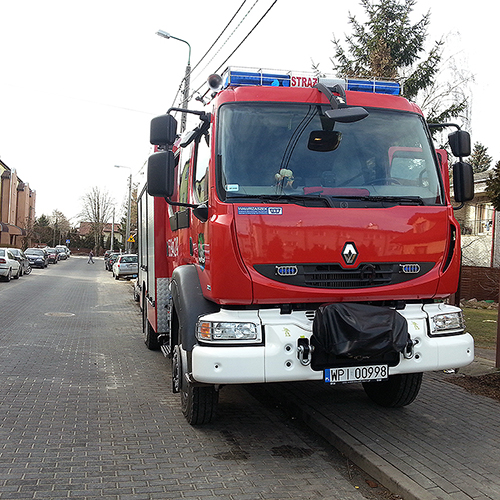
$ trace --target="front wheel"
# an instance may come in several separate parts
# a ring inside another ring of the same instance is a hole
[[[211,385],[198,386],[190,382],[186,376],[187,353],[182,351],[181,347],[178,344],[174,349],[172,357],[172,387],[174,392],[180,392],[181,400],[181,411],[190,425],[200,425],[210,423],[215,416],[218,403],[218,391]]]
[[[410,373],[412,374],[390,375],[387,381],[377,382],[367,382],[363,383],[363,387],[368,397],[373,401],[383,407],[402,407],[410,404],[414,401],[420,390],[423,373]]]
[[[29,275],[30,274],[32,270],[31,265],[29,265],[25,268],[24,273],[25,275]]]

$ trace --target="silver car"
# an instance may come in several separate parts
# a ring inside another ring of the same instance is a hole
[[[113,265],[112,272],[113,270],[113,277],[117,280],[122,277],[128,279],[137,277],[138,273],[138,256],[135,254],[122,254],[116,261]]]
[[[4,281],[9,282],[12,277],[16,279],[20,278],[21,268],[20,263],[9,248],[0,248],[0,277],[2,277]]]

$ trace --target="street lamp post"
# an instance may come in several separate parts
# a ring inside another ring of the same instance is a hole
[[[129,239],[130,237],[131,213],[132,186],[132,174],[129,175],[128,196],[128,205],[127,212],[125,242],[125,249],[126,253],[129,253],[130,249]],[[114,165],[115,168],[126,168],[130,169],[130,167],[122,166],[118,165]],[[113,223],[114,226],[114,220]]]
[[[176,40],[180,41],[184,43],[188,46],[188,60],[185,73],[184,82],[183,101],[182,106],[184,109],[188,109],[188,101],[190,85],[191,63],[190,61],[191,57],[191,47],[189,43],[184,40],[171,35],[163,30],[159,30],[155,33],[159,36],[167,39],[172,38]],[[181,121],[181,133],[186,129],[187,114],[183,111]]]
[[[114,235],[115,217],[115,209],[113,208],[112,224],[111,231],[111,237],[110,248],[110,252],[113,252],[114,250]]]

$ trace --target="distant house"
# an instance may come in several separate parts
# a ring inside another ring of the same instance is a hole
[[[35,208],[36,192],[30,189],[29,185],[21,180],[18,176],[16,171],[11,169],[0,159],[0,246],[16,247],[19,248],[31,245],[31,232],[35,219]]]
[[[92,222],[80,222],[80,227],[79,225],[78,233],[81,237],[85,237],[92,234]],[[119,223],[114,223],[114,236],[115,240],[122,244],[123,240],[121,233],[120,234],[121,226]],[[103,231],[105,241],[111,237],[113,227],[113,223],[105,223]]]
[[[463,208],[455,211],[455,216],[460,224],[462,239],[462,253],[463,265],[468,266],[497,267],[500,262],[495,246],[500,249],[499,245],[494,245],[494,233],[498,234],[500,232],[499,221],[495,221],[496,217],[495,211],[485,192],[486,186],[486,182],[489,176],[489,171],[474,174],[474,181],[475,195],[473,200],[466,202]]]

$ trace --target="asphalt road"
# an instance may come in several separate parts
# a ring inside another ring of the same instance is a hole
[[[150,352],[143,343],[139,307],[133,300],[131,284],[125,281],[115,281],[98,258],[93,266],[83,257],[73,257],[43,270],[34,269],[31,275],[0,285],[0,499],[63,498],[133,500],[177,498],[235,500],[278,499],[318,499],[355,500],[388,497],[385,492],[326,443],[296,421],[272,400],[267,402],[254,391],[250,393],[240,387],[225,387],[221,394],[219,416],[214,424],[193,428],[183,419],[177,395],[172,394],[169,363],[160,352]]]

